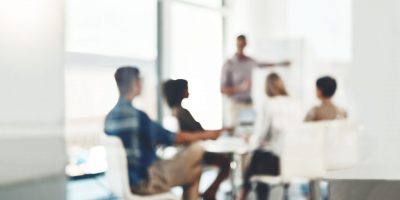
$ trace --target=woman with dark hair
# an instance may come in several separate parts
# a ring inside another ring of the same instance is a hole
[[[182,79],[177,80],[170,80],[166,81],[163,85],[163,91],[165,99],[172,112],[172,115],[176,117],[179,123],[180,130],[188,132],[197,133],[204,130],[200,123],[196,121],[189,111],[182,107],[182,100],[189,97],[188,82]],[[205,153],[203,160],[206,165],[213,165],[218,166],[220,171],[216,179],[206,191],[202,195],[203,200],[215,200],[218,189],[223,180],[224,180],[229,176],[230,166],[230,161],[228,156],[220,154],[210,153]]]
[[[195,132],[204,130],[200,123],[196,121],[188,110],[182,107],[182,100],[189,97],[188,86],[188,81],[181,79],[177,80],[169,80],[164,83],[163,88],[164,96],[167,103],[172,112],[172,115],[176,117],[179,123],[180,130],[185,130],[191,132]]]
[[[271,73],[267,78],[265,82],[265,93],[269,99],[262,106],[262,108],[257,109],[257,117],[255,125],[255,130],[250,139],[251,144],[255,147],[250,163],[245,172],[243,188],[238,200],[244,200],[251,188],[250,178],[254,175],[280,175],[280,161],[279,156],[282,150],[283,134],[285,134],[285,129],[302,121],[302,112],[299,103],[288,95],[283,81],[277,73]],[[257,199],[262,200],[268,199],[269,193],[269,186],[264,184],[258,184],[256,188],[257,194]]]

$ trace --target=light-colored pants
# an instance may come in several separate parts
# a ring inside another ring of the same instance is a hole
[[[173,158],[169,160],[158,160],[149,168],[148,172],[149,176],[148,180],[142,182],[137,186],[132,188],[132,192],[135,193],[145,195],[149,195],[161,193],[169,191],[172,187],[177,186],[183,186],[183,191],[184,189],[182,200],[197,200],[199,197],[199,183],[202,170],[201,167],[201,163],[205,150],[198,144],[192,144],[183,150]]]
[[[224,102],[224,126],[227,127],[235,127],[238,125],[241,112],[247,110],[252,109],[252,104],[248,103],[243,103],[237,102],[233,100],[229,99],[225,99]]]

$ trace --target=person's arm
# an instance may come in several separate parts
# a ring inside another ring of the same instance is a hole
[[[215,132],[222,132],[226,131],[229,132],[233,132],[234,130],[234,128],[230,127],[214,130],[205,130],[199,122],[195,120],[191,113],[186,109],[184,108],[178,108],[176,117],[177,117],[179,123],[182,131],[184,132],[188,132],[192,134],[195,133]]]
[[[279,66],[283,66],[285,67],[290,66],[291,62],[289,61],[282,61],[284,62],[270,63],[258,63],[258,66],[261,67],[270,67]]]
[[[272,119],[270,113],[267,112],[265,106],[265,104],[263,104],[258,108],[257,109],[257,115],[256,119],[254,132],[250,137],[249,141],[251,145],[255,148],[256,148],[261,144],[263,139],[265,138],[269,131],[270,127],[271,123],[270,125]],[[274,106],[272,105],[268,104],[270,105],[268,106]]]
[[[208,131],[198,132],[202,134],[195,134],[186,132],[174,133],[169,131],[164,128],[159,124],[150,120],[146,114],[142,122],[143,128],[140,130],[146,133],[147,141],[151,141],[151,144],[159,144],[169,146],[169,145],[190,143],[203,140],[215,140],[220,136],[221,132],[219,131]]]
[[[221,93],[229,96],[232,95],[249,90],[251,86],[251,81],[249,80],[245,80],[247,81],[243,81],[240,85],[236,86],[222,86],[221,89]]]
[[[221,92],[222,94],[230,96],[240,92],[246,89],[247,89],[246,83],[242,84],[239,86],[237,86],[233,84],[232,75],[233,72],[230,69],[231,64],[229,60],[224,64],[224,65],[222,69],[221,78]]]
[[[203,140],[214,140],[218,138],[220,136],[221,132],[219,131],[206,131],[202,132],[198,132],[201,134],[196,134],[185,132],[181,132],[176,135],[175,144],[183,144],[195,142]]]

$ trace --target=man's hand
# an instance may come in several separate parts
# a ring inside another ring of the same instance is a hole
[[[215,140],[220,137],[221,133],[221,131],[210,131],[205,134],[207,134],[207,138],[205,139]]]
[[[247,91],[250,89],[251,85],[251,81],[250,80],[246,80],[242,82],[238,87],[238,92],[242,92]]]
[[[250,90],[251,86],[251,82],[250,80],[246,80],[241,83],[241,84],[237,86],[227,87],[222,87],[221,89],[221,93],[222,93],[229,96],[234,95],[238,93],[244,92]]]
[[[233,133],[235,130],[235,128],[233,127],[226,127],[221,130],[224,131],[225,131],[229,133]]]

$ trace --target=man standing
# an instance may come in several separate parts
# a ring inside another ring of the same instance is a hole
[[[284,66],[288,66],[291,62],[273,63],[258,63],[253,59],[249,56],[245,55],[244,50],[247,44],[246,37],[243,35],[239,35],[236,41],[237,51],[233,58],[227,60],[224,65],[222,70],[221,85],[221,92],[228,97],[229,101],[228,109],[224,115],[224,126],[235,126],[238,121],[239,116],[242,110],[252,109],[251,88],[251,82],[252,70],[257,67],[268,67],[281,65]]]
[[[148,195],[166,192],[172,187],[177,186],[184,186],[183,200],[198,200],[198,188],[201,172],[201,162],[203,157],[204,151],[200,146],[192,143],[202,140],[215,139],[221,134],[217,131],[208,131],[201,134],[181,133],[178,134],[172,133],[150,119],[147,114],[135,108],[132,102],[141,92],[141,81],[139,77],[139,71],[136,67],[120,67],[115,73],[115,79],[119,90],[120,96],[116,105],[107,116],[105,122],[105,131],[107,135],[115,136],[120,138],[126,151],[128,163],[128,176],[132,192],[137,194]],[[169,146],[175,144],[189,144],[187,148],[171,160],[159,160],[156,155],[156,146],[161,145]]]

